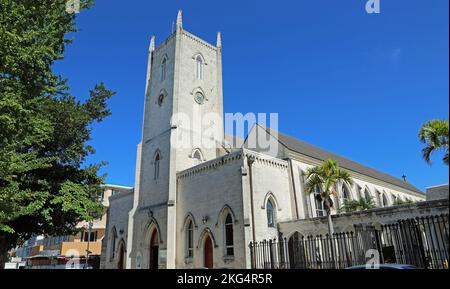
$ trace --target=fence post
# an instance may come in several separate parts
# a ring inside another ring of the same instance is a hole
[[[442,269],[445,258],[443,254],[443,253],[440,242],[440,238],[439,238],[441,231],[439,225],[439,220],[436,221],[438,223],[435,223],[435,221],[436,217],[435,216],[431,216],[431,220],[433,225],[434,233],[435,236],[438,249],[437,248],[438,253],[437,255],[440,259],[438,262],[439,269]],[[437,228],[437,226],[439,229],[439,234]]]
[[[272,239],[269,239],[268,244],[269,250],[269,254],[270,268],[273,269],[274,269],[274,263],[273,265],[274,261],[273,259],[272,244],[273,244]]]
[[[249,245],[250,255],[251,265],[251,269],[255,269],[254,259],[253,246],[252,241],[250,241]]]
[[[374,229],[375,236],[376,242],[377,251],[378,251],[380,259],[380,264],[384,264],[384,258],[383,251],[382,242],[380,234],[380,231],[376,229]]]
[[[448,264],[448,246],[447,248],[448,243],[446,240],[444,233],[445,233],[441,226],[440,216],[438,214],[435,218],[437,223],[437,227],[439,228],[439,234],[442,246],[442,248],[440,249],[442,253],[442,267],[443,269],[448,269],[448,265],[446,268],[446,261]],[[445,230],[445,220],[443,214],[442,216],[443,224],[442,224]]]

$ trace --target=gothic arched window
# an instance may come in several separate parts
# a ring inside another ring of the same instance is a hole
[[[342,202],[344,203],[350,200],[351,200],[351,195],[349,191],[349,190],[346,185],[343,185],[342,188]]]
[[[364,192],[364,196],[367,201],[370,201],[372,198],[367,188],[366,188]]]
[[[166,78],[167,58],[164,58],[161,64],[160,79],[162,81],[164,81]]]
[[[362,198],[361,191],[361,187],[357,184],[355,184],[356,197],[357,199],[361,199]]]
[[[202,80],[203,78],[203,60],[201,56],[199,54],[196,58],[196,76],[197,80]]]
[[[321,195],[321,190],[320,186],[316,186],[315,188],[314,197],[313,195],[315,202],[316,216],[319,217],[321,217],[325,215],[325,209],[324,211],[323,201]]]
[[[271,227],[275,227],[275,217],[276,219],[275,212],[275,206],[273,200],[270,198],[269,198],[266,205],[267,217],[268,226]]]
[[[194,228],[192,220],[189,220],[189,221],[186,228],[186,255],[188,258],[192,258],[194,253]]]
[[[160,94],[158,98],[158,102],[157,100],[159,106],[162,106],[164,99],[164,94]]]
[[[197,165],[203,162],[203,157],[202,153],[200,149],[195,149],[192,154],[192,158],[194,162],[194,165]]]
[[[157,152],[154,159],[154,178],[156,181],[159,177],[160,165],[160,158],[161,160],[159,152]]]
[[[388,201],[386,195],[387,194],[382,194],[382,207],[384,207],[388,206]]]
[[[393,194],[392,196],[393,204],[396,205],[398,204],[398,197],[397,196]]]
[[[225,235],[225,248],[226,252],[225,252],[227,256],[234,256],[234,241],[233,222],[232,217],[230,213],[228,213],[225,219],[224,227]]]
[[[117,234],[116,229],[114,226],[111,233],[111,252],[110,256],[111,256],[110,260],[113,260],[115,258],[116,244]]]

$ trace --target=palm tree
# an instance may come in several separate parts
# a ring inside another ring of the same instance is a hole
[[[331,198],[332,195],[337,195],[335,188],[338,183],[343,182],[350,186],[353,184],[353,180],[348,172],[341,169],[335,161],[331,159],[327,159],[322,165],[311,168],[307,170],[306,175],[307,181],[305,185],[306,192],[310,194],[316,192],[316,188],[320,188],[319,194],[317,196],[322,203],[328,219],[328,227],[330,238],[334,232],[331,216],[331,209],[333,206],[333,202]]]
[[[347,200],[345,201],[343,206],[339,209],[340,212],[349,213],[358,211],[362,211],[375,208],[376,207],[372,197],[368,199],[366,198],[361,198],[357,200]]]
[[[421,127],[418,135],[422,143],[427,144],[422,150],[423,157],[425,161],[429,164],[431,164],[431,154],[435,151],[439,150],[443,150],[444,152],[443,162],[447,165],[449,165],[449,122],[446,120],[431,120],[426,123]]]
[[[396,199],[393,203],[393,205],[398,205],[411,204],[415,203],[411,200],[407,199],[408,200]]]

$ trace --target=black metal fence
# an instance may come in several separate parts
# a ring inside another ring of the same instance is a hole
[[[253,269],[340,269],[358,265],[392,263],[413,265],[420,268],[435,269],[448,269],[449,249],[449,214],[444,215],[424,217],[413,219],[400,220],[392,224],[373,226],[356,226],[354,231],[333,234],[332,238],[328,235],[304,236],[295,232],[289,239],[284,238],[251,243],[249,245]]]

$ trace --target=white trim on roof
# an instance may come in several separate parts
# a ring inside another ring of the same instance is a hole
[[[105,185],[101,185],[101,187],[110,188],[126,189],[130,190],[134,188],[132,187],[124,186],[120,185],[108,184],[103,184]]]

